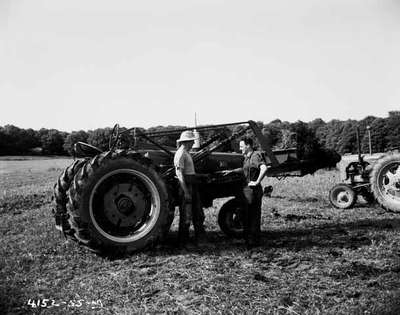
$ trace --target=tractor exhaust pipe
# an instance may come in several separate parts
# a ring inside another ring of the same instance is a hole
[[[357,144],[358,158],[359,162],[362,162],[361,149],[360,132],[359,126],[357,126],[356,129],[356,136]]]

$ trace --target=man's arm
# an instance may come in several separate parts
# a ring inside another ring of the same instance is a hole
[[[237,169],[232,169],[231,172],[234,173],[243,174],[244,173],[243,168],[235,168]]]
[[[185,178],[183,171],[185,167],[185,163],[184,158],[182,155],[178,155],[177,157],[177,153],[175,153],[174,162],[175,169],[176,175],[178,179],[180,185],[184,193],[185,197],[185,199],[189,198],[190,194]]]
[[[185,179],[184,175],[181,169],[177,169],[176,172],[177,177],[181,187],[185,195],[185,198],[189,198],[190,196],[190,195]]]
[[[258,177],[256,181],[250,181],[248,185],[249,186],[255,186],[261,183],[262,180],[265,176],[267,170],[267,166],[265,164],[261,164],[260,167],[260,172]]]
[[[251,164],[254,166],[258,167],[260,171],[258,177],[255,181],[250,181],[248,184],[248,186],[255,186],[260,184],[266,173],[268,167],[266,165],[264,156],[261,153],[261,152],[256,151],[252,156]]]
[[[232,173],[243,174],[244,172],[243,173],[243,168],[235,168],[237,169],[225,170],[224,170],[220,172],[224,175],[227,175]]]

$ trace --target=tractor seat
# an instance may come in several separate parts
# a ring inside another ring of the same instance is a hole
[[[103,152],[102,150],[92,145],[82,142],[78,142],[74,144],[74,153],[75,157],[81,158],[86,157],[93,157]]]

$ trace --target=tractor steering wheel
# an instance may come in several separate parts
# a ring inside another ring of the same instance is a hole
[[[119,140],[119,124],[115,124],[112,130],[112,132],[110,136],[109,143],[109,151],[110,151],[114,150],[117,145],[117,144]]]

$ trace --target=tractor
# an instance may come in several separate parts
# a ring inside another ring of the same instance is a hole
[[[312,158],[302,159],[298,157],[296,148],[272,151],[268,138],[254,121],[153,132],[143,132],[138,127],[120,131],[118,125],[114,126],[109,141],[109,147],[107,152],[88,144],[79,142],[74,145],[75,159],[60,175],[54,187],[55,207],[53,211],[57,229],[61,230],[65,236],[74,240],[96,252],[108,255],[130,253],[150,247],[164,240],[174,219],[175,207],[179,206],[179,186],[173,165],[174,148],[160,144],[161,137],[177,135],[183,131],[196,129],[197,133],[216,131],[212,137],[200,145],[197,150],[191,153],[198,173],[208,174],[207,179],[199,186],[203,207],[210,207],[216,198],[232,197],[221,208],[218,215],[218,222],[223,232],[230,236],[239,236],[242,227],[240,219],[241,204],[238,197],[244,183],[243,175],[236,174],[222,175],[223,170],[241,167],[243,162],[243,155],[235,152],[220,152],[223,148],[245,134],[252,134],[257,140],[266,160],[268,167],[267,176],[283,178],[289,176],[302,176],[313,173],[318,169],[335,166],[341,157],[335,152],[321,149]],[[134,141],[130,149],[120,149],[120,138],[128,136]],[[218,131],[222,128],[239,126],[229,135]]]
[[[335,208],[344,209],[349,209],[354,206],[360,195],[369,205],[377,202],[380,206],[389,211],[400,212],[400,155],[394,151],[386,153],[378,153],[366,155],[361,155],[360,134],[359,128],[356,129],[357,149],[358,155],[343,156],[341,161],[338,165],[340,176],[342,182],[334,186],[329,193],[329,201]]]

